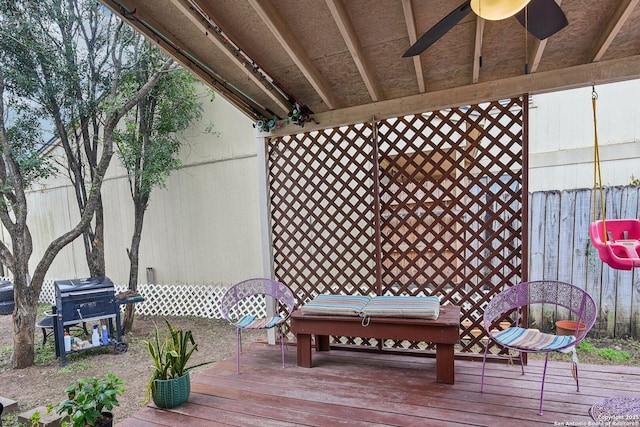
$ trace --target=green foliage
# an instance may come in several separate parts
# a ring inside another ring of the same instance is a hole
[[[190,371],[191,369],[211,363],[211,361],[201,363],[187,367],[190,358],[195,351],[199,351],[191,330],[185,330],[172,326],[168,319],[164,318],[167,328],[167,333],[163,339],[160,338],[160,330],[156,327],[153,342],[145,342],[148,350],[154,362],[153,371],[147,387],[145,402],[149,401],[155,392],[155,380],[164,380],[178,378]]]
[[[609,359],[621,361],[630,360],[632,356],[628,352],[616,350],[608,348],[604,348],[599,350],[599,354],[603,357]]]
[[[40,424],[41,419],[41,415],[39,411],[34,411],[29,420],[30,422],[30,426],[33,427],[38,427]],[[50,414],[53,408],[53,404],[49,403],[46,407],[46,415]]]
[[[191,122],[202,117],[202,107],[197,98],[194,85],[194,79],[186,70],[176,69],[165,74],[154,88],[125,118],[126,125],[124,129],[116,130],[115,139],[118,149],[118,154],[124,166],[128,170],[133,194],[147,199],[155,187],[164,188],[166,180],[172,171],[180,168],[181,164],[176,156],[182,144],[178,134],[186,129]],[[145,57],[150,67],[158,66],[163,58],[154,50],[150,50]],[[132,92],[144,83],[144,76],[130,76],[129,87]]]
[[[123,381],[112,373],[108,373],[105,378],[84,378],[76,380],[75,384],[65,389],[68,399],[60,403],[57,409],[57,414],[65,414],[69,416],[74,427],[95,426],[97,421],[103,418],[102,411],[112,411],[114,406],[120,406],[116,396],[124,392]]]
[[[632,356],[629,352],[617,350],[609,348],[598,348],[593,345],[588,339],[586,339],[579,343],[577,348],[581,351],[589,353],[593,353],[605,359],[613,360],[618,361],[624,361],[631,360]]]

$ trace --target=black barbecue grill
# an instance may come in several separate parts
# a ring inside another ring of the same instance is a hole
[[[60,357],[60,362],[63,367],[66,363],[66,354],[71,353],[65,351],[64,342],[64,333],[66,328],[79,323],[96,322],[104,319],[108,320],[109,336],[109,344],[114,345],[115,351],[124,352],[127,348],[126,344],[121,341],[120,316],[120,307],[115,297],[115,288],[113,282],[106,277],[95,277],[82,279],[63,280],[54,282],[56,304],[53,310],[56,356]]]

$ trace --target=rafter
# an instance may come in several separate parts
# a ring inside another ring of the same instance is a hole
[[[213,17],[201,9],[197,10],[191,6],[189,0],[170,0],[171,3],[199,29],[202,31],[204,36],[226,55],[229,60],[233,63],[270,98],[281,108],[280,116],[284,116],[291,110],[292,104],[276,90],[270,85],[271,79],[264,79],[265,76],[255,72],[253,68],[248,68],[247,58],[244,54],[240,54],[238,49],[227,41],[226,43],[223,37],[219,37],[215,27],[212,27],[213,24],[207,21],[207,18],[216,21]]]
[[[413,9],[412,0],[402,0],[402,4],[410,45],[413,45],[417,40],[417,34]],[[414,66],[416,74],[419,92],[423,94],[426,90],[425,81],[420,54],[413,57]]]
[[[595,45],[591,55],[591,62],[595,62],[600,61],[620,30],[631,14],[633,10],[637,5],[640,0],[621,0],[612,17]]]
[[[378,101],[383,99],[383,91],[378,81],[371,72],[371,68],[368,64],[361,47],[360,43],[344,5],[342,0],[326,0],[327,5],[345,42],[350,53],[361,76],[373,101]]]
[[[528,59],[529,69],[529,73],[535,73],[539,66],[543,54],[547,44],[547,39],[541,40],[535,39],[533,47]]]
[[[481,66],[482,58],[482,40],[484,29],[485,24],[485,20],[478,16],[476,18],[475,43],[474,46],[473,67],[472,74],[472,83],[477,83],[479,79],[479,74]]]
[[[248,0],[251,5],[279,42],[330,110],[339,108],[339,103],[337,99],[330,89],[328,84],[305,50],[297,39],[292,33],[284,20],[277,11],[274,6],[270,1],[262,0]]]
[[[541,40],[535,39],[532,50],[527,59],[529,67],[529,73],[535,73],[539,66],[543,54],[547,44],[548,39]],[[560,7],[562,0],[555,0]]]

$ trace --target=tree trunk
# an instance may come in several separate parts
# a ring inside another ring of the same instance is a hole
[[[34,339],[38,300],[42,284],[33,283],[29,283],[28,272],[23,270],[22,266],[26,266],[28,262],[24,262],[22,254],[16,255],[16,263],[14,271],[14,298],[16,303],[13,317],[14,335],[13,339],[14,351],[9,365],[18,368],[25,368],[32,365],[35,355]]]
[[[149,197],[139,195],[134,201],[134,228],[131,243],[131,247],[128,252],[128,256],[130,261],[130,269],[128,289],[131,291],[137,291],[138,276],[139,268],[139,248],[140,244],[144,218],[144,214],[148,205]],[[135,305],[133,304],[128,304],[125,310],[125,314],[122,326],[122,330],[123,334],[131,330],[133,326]]]
[[[95,228],[93,234],[93,241],[90,243],[91,251],[87,258],[90,275],[92,277],[98,277],[105,276],[106,272],[104,246],[104,210],[101,195],[98,198],[98,202],[96,206],[95,217]]]

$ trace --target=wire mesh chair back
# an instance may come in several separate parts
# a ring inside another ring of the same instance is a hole
[[[295,298],[291,289],[287,286],[277,281],[265,278],[253,278],[237,283],[227,290],[221,301],[221,312],[225,319],[231,321],[235,318],[240,317],[242,312],[251,312],[255,313],[259,310],[264,310],[264,306],[257,309],[257,304],[263,302],[259,297],[268,296],[273,297],[277,303],[276,309],[283,319],[283,322],[287,320],[295,308]]]
[[[557,281],[542,280],[522,283],[505,289],[492,298],[485,309],[483,321],[488,334],[491,336],[497,331],[491,326],[497,321],[503,320],[510,313],[515,313],[515,326],[527,327],[527,325],[520,325],[522,310],[534,304],[550,304],[565,308],[570,311],[572,317],[577,321],[577,325],[585,324],[585,333],[580,336],[576,336],[576,341],[566,347],[574,345],[583,339],[595,323],[597,316],[597,307],[594,300],[585,290],[568,283]]]
[[[285,368],[284,324],[289,318],[295,308],[295,296],[289,287],[277,281],[265,278],[254,278],[237,283],[227,290],[221,301],[221,312],[225,319],[236,326],[237,342],[236,362],[237,366],[237,373],[240,374],[240,355],[242,351],[242,329],[275,329],[280,342],[282,363],[282,367]],[[270,313],[266,305],[271,303],[265,297],[272,297],[275,302],[275,313]]]

